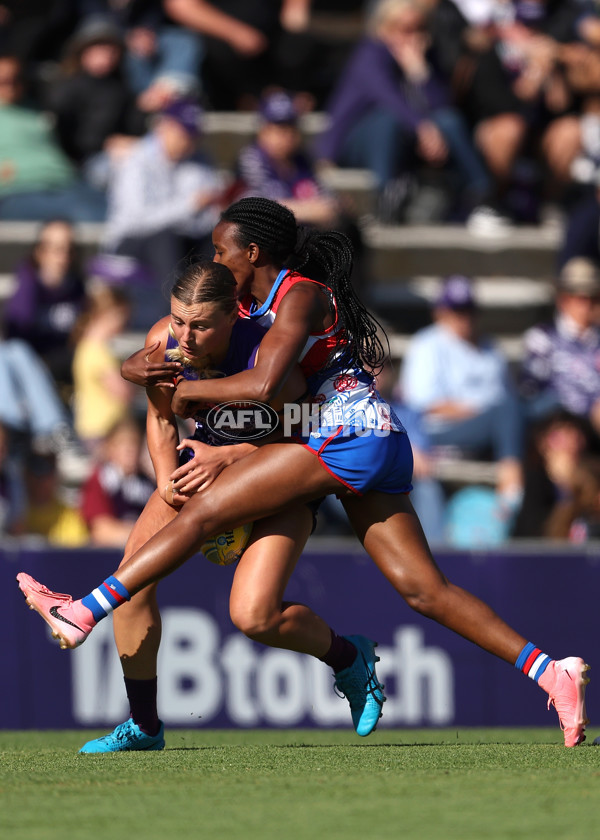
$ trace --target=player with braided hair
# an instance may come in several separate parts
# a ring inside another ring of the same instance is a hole
[[[304,431],[298,442],[269,444],[223,470],[210,486],[191,497],[178,516],[130,558],[101,586],[112,595],[109,611],[146,586],[172,572],[190,557],[210,534],[282,511],[291,505],[332,492],[340,496],[359,539],[384,575],[411,607],[521,670],[544,689],[558,712],[566,747],[583,742],[586,718],[584,697],[588,666],[578,656],[555,661],[506,624],[488,605],[446,579],[435,563],[409,498],[412,460],[408,439],[399,421],[374,388],[370,371],[363,366],[350,367],[349,358],[371,365],[379,359],[371,321],[349,295],[350,262],[342,262],[343,244],[337,236],[319,240],[319,234],[310,234],[296,245],[298,233],[292,213],[265,199],[247,199],[229,207],[214,230],[215,260],[228,266],[234,274],[245,314],[270,328],[261,343],[256,366],[227,378],[180,385],[173,402],[183,409],[187,401],[215,403],[238,399],[271,400],[298,361],[315,401],[320,402],[318,425]],[[98,620],[92,610],[94,593],[79,601],[52,593],[22,573],[19,584],[27,599],[50,626],[63,647],[75,647],[84,641]],[[174,474],[176,490],[188,493],[195,487],[194,468]],[[304,618],[295,617],[299,633]],[[291,248],[282,263],[283,250]]]
[[[235,225],[237,230],[236,238],[241,247],[246,247],[253,241],[271,255],[276,264],[285,264],[298,275],[304,275],[334,288],[339,318],[348,338],[345,349],[348,364],[362,366],[376,373],[382,368],[386,353],[379,336],[385,334],[382,328],[368,311],[356,293],[351,281],[353,250],[349,239],[345,234],[335,231],[316,231],[310,228],[296,225],[294,216],[286,207],[273,201],[258,197],[243,199],[230,206],[221,216],[221,221]],[[240,297],[245,293],[241,288]]]

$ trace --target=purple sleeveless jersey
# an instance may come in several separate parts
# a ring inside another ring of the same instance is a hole
[[[265,328],[245,318],[239,318],[233,326],[228,352],[224,360],[219,364],[218,373],[224,376],[229,376],[254,367],[259,345],[266,332]],[[228,440],[213,434],[206,426],[205,418],[210,408],[202,408],[194,416],[196,427],[193,438],[209,445],[218,446],[234,443],[234,440]],[[198,378],[197,372],[189,365],[183,368],[183,376],[190,381]],[[177,348],[178,342],[169,333],[166,350]],[[189,450],[183,453],[182,461],[186,462],[193,453]]]

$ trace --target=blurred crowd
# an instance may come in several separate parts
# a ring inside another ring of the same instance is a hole
[[[223,207],[243,195],[261,195],[286,203],[303,224],[346,231],[356,247],[356,283],[366,284],[362,219],[348,197],[331,190],[328,174],[348,167],[370,170],[375,194],[370,218],[385,225],[459,223],[479,237],[502,237],[521,224],[561,226],[554,319],[526,332],[519,366],[510,365],[495,342],[478,331],[478,301],[470,277],[446,277],[432,308],[431,325],[413,335],[399,377],[384,369],[379,385],[395,402],[415,448],[415,502],[431,542],[467,546],[494,544],[513,537],[547,537],[580,541],[597,535],[600,509],[600,9],[594,0],[217,0],[0,0],[0,221],[35,221],[40,229],[32,252],[15,267],[15,290],[4,306],[0,352],[0,530],[65,545],[124,545],[129,529],[153,489],[152,469],[145,452],[140,391],[123,380],[115,341],[131,330],[141,333],[168,311],[168,292],[179,264],[211,251],[210,233]],[[231,111],[254,114],[257,131],[226,169],[209,156],[203,130],[207,114]],[[436,475],[436,462],[447,456],[488,460],[495,468],[495,486],[472,487],[450,494]],[[102,245],[84,262],[78,249],[78,225],[100,223]],[[335,502],[323,508],[321,532],[343,533],[347,526]],[[76,488],[63,486],[67,459],[89,464]],[[301,128],[310,112],[325,115],[322,129],[308,137]]]
[[[410,338],[398,381],[389,376],[384,381],[411,436],[415,457],[413,501],[431,541],[465,547],[497,545],[510,538],[554,538],[580,542],[597,537],[600,518],[600,377],[600,268],[586,257],[574,257],[557,274],[553,319],[531,326],[522,337],[519,362],[511,363],[493,336],[484,334],[479,325],[481,311],[471,278],[455,274],[444,279],[432,309],[432,324],[419,330]],[[471,484],[449,494],[437,475],[436,463],[449,457],[461,462],[473,460],[493,465],[493,484]],[[586,488],[585,502],[580,493],[582,481]]]

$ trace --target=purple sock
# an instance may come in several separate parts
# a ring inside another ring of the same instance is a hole
[[[344,637],[337,635],[331,628],[331,645],[326,655],[320,658],[322,661],[333,669],[335,674],[351,666],[356,658],[357,654],[357,649],[354,644]]]
[[[130,716],[143,732],[152,736],[156,735],[160,728],[160,721],[158,717],[156,700],[157,694],[157,678],[149,679],[133,679],[124,677],[126,691],[130,706]]]

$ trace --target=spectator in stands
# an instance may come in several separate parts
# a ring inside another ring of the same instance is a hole
[[[527,416],[533,419],[546,416],[557,408],[561,408],[589,422],[596,433],[600,432],[600,328],[598,324],[600,305],[600,270],[596,264],[584,258],[573,258],[567,262],[559,274],[553,322],[532,327],[524,335],[524,355],[520,376],[520,386]]]
[[[24,517],[26,502],[26,496],[23,478],[21,459],[9,450],[10,446],[8,429],[0,423],[0,536],[16,536],[22,533],[24,525]]]
[[[459,111],[450,104],[449,90],[430,59],[426,8],[416,0],[380,0],[370,17],[368,34],[357,47],[339,81],[328,108],[330,123],[319,143],[318,154],[322,160],[343,166],[366,167],[375,174],[380,194],[379,216],[385,221],[397,221],[406,193],[406,180],[418,160],[430,167],[440,168],[450,161],[460,176],[458,211],[472,212],[487,200],[491,189],[491,180],[475,148],[467,125]]]
[[[124,45],[120,30],[114,25],[101,18],[93,18],[81,24],[67,44],[60,74],[49,83],[46,100],[49,108],[55,116],[57,135],[62,148],[76,166],[82,167],[89,181],[94,168],[103,163],[109,150],[118,144],[127,146],[136,135],[141,135],[145,128],[145,118],[135,105],[133,93],[128,87],[121,70]]]
[[[510,80],[503,68],[494,27],[494,9],[500,6],[493,1],[476,3],[463,2],[459,0],[440,0],[434,7],[431,20],[432,46],[434,55],[440,69],[449,81],[455,103],[466,118],[477,147],[480,151],[493,178],[493,191],[488,205],[468,219],[468,226],[473,233],[494,233],[506,228],[508,221],[505,198],[513,177],[516,158],[523,144],[526,128],[517,98],[511,88]]]
[[[168,300],[160,292],[170,281],[181,260],[206,251],[212,253],[211,231],[218,218],[217,202],[223,190],[222,178],[199,150],[201,110],[193,100],[179,100],[168,106],[158,119],[153,129],[138,142],[129,155],[114,166],[109,186],[109,210],[103,251],[136,259],[154,275],[154,289],[143,287],[134,299],[133,327],[144,330],[168,312]]]
[[[516,538],[539,538],[559,535],[557,519],[564,523],[564,505],[571,506],[577,482],[577,475],[589,453],[589,429],[580,418],[560,409],[555,411],[544,419],[533,424],[530,430],[528,450],[524,462],[525,483],[522,504],[515,519],[512,536]]]
[[[278,201],[288,207],[295,215],[299,223],[324,228],[333,228],[347,234],[352,241],[355,255],[353,279],[358,286],[364,282],[364,242],[354,214],[349,204],[325,188],[320,182],[312,157],[304,148],[302,137],[298,124],[300,113],[293,97],[284,91],[272,91],[262,99],[259,111],[261,121],[255,141],[242,149],[239,155],[236,168],[236,199],[245,196],[260,196]]]
[[[598,156],[597,161],[585,161],[591,165],[591,172],[585,176],[591,180],[592,186],[568,212],[565,223],[563,239],[559,261],[560,268],[576,257],[587,258],[600,266],[600,134]]]
[[[68,449],[74,452],[78,447],[71,425],[69,413],[58,393],[54,381],[42,361],[27,343],[19,339],[0,340],[0,420],[14,436],[30,438],[37,451],[57,453]]]
[[[340,201],[321,186],[311,159],[303,147],[302,135],[298,126],[299,112],[291,95],[283,91],[274,91],[264,97],[259,107],[260,125],[255,140],[241,150],[237,160],[236,173],[239,183],[239,196],[254,195],[272,199],[284,204],[294,213],[299,223],[330,227],[337,227],[342,209]]]
[[[529,135],[538,138],[543,160],[557,182],[566,183],[571,179],[571,165],[581,147],[581,128],[573,93],[568,84],[561,58],[561,46],[578,40],[577,22],[581,14],[581,7],[575,2],[560,0],[539,0],[533,3],[515,2],[504,19],[496,22],[498,34],[498,50],[501,56],[504,69],[511,79],[513,92],[517,96]]]
[[[600,162],[600,15],[597,5],[584,2],[578,19],[577,30],[580,41],[562,45],[560,49],[560,59],[564,67],[567,81],[578,101],[581,114],[581,154],[573,162],[571,170],[574,179],[584,184],[594,183],[597,169]]]
[[[27,342],[44,361],[57,384],[70,386],[72,382],[72,347],[70,336],[76,320],[85,304],[86,296],[83,275],[78,263],[75,247],[75,230],[69,221],[54,219],[42,225],[29,257],[18,266],[16,273],[16,288],[13,295],[7,302],[4,313],[7,338],[20,338]]]
[[[27,459],[25,474],[27,493],[27,507],[25,517],[24,534],[30,537],[38,537],[50,545],[73,548],[88,544],[88,533],[84,520],[77,509],[64,500],[56,456],[52,454],[42,455],[32,450]]]
[[[102,285],[90,290],[90,304],[77,323],[75,333],[75,348],[73,365],[74,394],[73,399],[75,428],[78,436],[90,454],[95,454],[109,431],[117,421],[122,419],[128,414],[133,398],[132,386],[120,376],[120,362],[111,345],[111,341],[123,332],[128,322],[130,311],[130,303],[126,294],[119,288]]]
[[[202,68],[203,89],[212,110],[254,110],[264,90],[274,82],[294,91],[304,91],[307,79],[314,78],[314,67],[319,57],[306,31],[311,0],[283,0],[279,3],[266,3],[262,0],[164,0],[164,10],[174,22],[203,36],[204,58]]]
[[[187,27],[176,25],[166,12],[165,3],[158,0],[78,0],[78,10],[84,24],[100,19],[108,21],[120,31],[125,49],[124,58],[124,71],[128,86],[137,98],[137,106],[144,112],[157,113],[175,99],[198,94],[200,85],[199,78],[202,56],[202,39]]]
[[[76,222],[99,222],[105,219],[105,199],[101,192],[93,189],[81,179],[54,139],[50,124],[45,115],[25,105],[23,97],[22,64],[16,57],[4,56],[0,58],[0,219],[23,220],[43,220],[60,216]]]
[[[409,409],[421,413],[424,429],[433,447],[450,447],[462,457],[470,456],[485,457],[489,452],[498,465],[497,491],[502,504],[510,513],[519,502],[523,484],[521,460],[523,453],[523,430],[519,400],[510,378],[507,361],[490,339],[479,335],[477,328],[477,308],[470,279],[455,275],[446,278],[434,308],[434,323],[416,333],[411,339],[405,358],[401,379],[401,391]]]
[[[573,477],[571,492],[571,497],[558,502],[547,521],[546,533],[549,538],[568,540],[573,543],[579,544],[600,539],[600,463],[598,458],[587,457],[582,460]]]
[[[533,2],[471,3],[460,0],[441,0],[433,16],[434,48],[440,65],[451,81],[457,103],[468,119],[478,146],[495,181],[496,193],[493,209],[530,222],[537,220],[543,175],[539,166],[548,170],[551,177],[546,179],[546,197],[556,199],[571,179],[571,166],[581,147],[581,128],[578,111],[578,94],[569,83],[566,46],[579,39],[577,24],[581,11],[576,2]],[[495,221],[493,216],[481,214],[472,220],[475,233]]]
[[[155,488],[155,483],[141,467],[141,457],[144,438],[138,423],[129,416],[115,423],[102,442],[94,470],[82,487],[81,512],[88,526],[92,543],[98,546],[124,547],[134,524]]]

